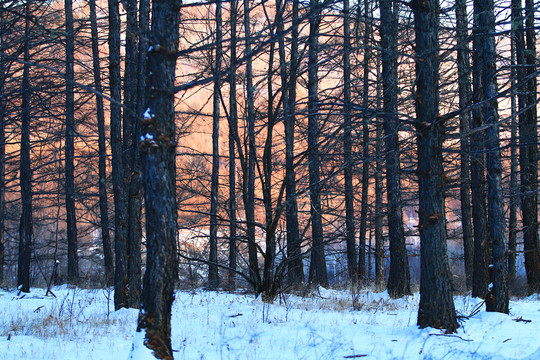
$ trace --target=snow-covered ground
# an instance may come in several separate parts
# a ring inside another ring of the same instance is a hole
[[[419,329],[415,326],[419,294],[394,301],[385,293],[361,292],[354,301],[357,310],[353,309],[353,296],[347,291],[322,290],[310,297],[286,295],[270,305],[248,295],[210,292],[199,290],[190,292],[178,291],[173,307],[172,341],[176,359],[342,359],[351,358],[376,359],[540,359],[540,299],[537,295],[510,301],[510,316],[486,312],[484,307],[473,317],[460,320],[461,326],[457,334],[446,335],[438,329]],[[0,291],[0,359],[61,359],[65,360],[106,359],[127,359],[131,349],[136,326],[137,310],[113,311],[113,292],[105,290],[87,290],[58,287],[53,289],[56,297],[45,297],[44,289],[32,289],[30,294],[17,296],[17,292]],[[459,314],[470,315],[480,301],[468,297],[456,296],[455,303]]]

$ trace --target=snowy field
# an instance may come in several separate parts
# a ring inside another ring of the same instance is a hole
[[[380,359],[540,359],[540,298],[536,295],[527,298],[511,300],[511,316],[485,312],[484,305],[475,316],[460,319],[461,326],[457,334],[447,335],[436,329],[419,329],[415,326],[419,294],[398,300],[391,300],[386,293],[361,292],[355,299],[349,292],[322,289],[311,297],[286,295],[270,305],[248,295],[209,292],[198,290],[191,292],[178,291],[173,307],[172,341],[176,359]],[[137,310],[113,311],[113,292],[105,290],[87,290],[58,287],[53,289],[55,296],[44,297],[44,289],[32,289],[30,294],[18,296],[16,292],[0,291],[0,359],[64,359],[87,360],[128,359],[136,326]],[[479,301],[468,297],[456,296],[455,301],[458,314],[468,316],[478,307]]]

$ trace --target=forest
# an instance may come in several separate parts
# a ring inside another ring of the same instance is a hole
[[[71,286],[114,289],[114,309],[140,309],[136,326],[156,358],[171,358],[171,311],[176,289],[205,289],[211,291],[246,291],[270,305],[284,294],[305,294],[319,288],[386,291],[392,300],[420,293],[416,324],[421,328],[445,329],[451,335],[460,327],[452,295],[463,292],[484,301],[487,312],[509,313],[509,298],[540,293],[540,242],[538,234],[537,34],[540,18],[540,5],[533,0],[409,0],[272,0],[244,1],[116,0],[0,1],[0,283],[26,294],[33,287]]]

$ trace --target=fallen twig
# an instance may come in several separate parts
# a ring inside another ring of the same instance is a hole
[[[430,336],[438,336],[453,337],[461,339],[459,340],[470,342],[474,340],[470,339],[465,339],[457,335],[453,334],[445,334],[431,333]]]

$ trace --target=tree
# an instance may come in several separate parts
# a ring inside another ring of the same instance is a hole
[[[126,10],[126,27],[124,79],[124,101],[123,124],[122,128],[123,132],[122,140],[123,144],[123,157],[122,161],[124,177],[124,185],[121,190],[128,196],[125,196],[127,209],[126,236],[127,265],[126,280],[127,287],[126,306],[132,308],[140,307],[141,273],[141,200],[139,170],[140,153],[138,148],[140,132],[139,120],[137,116],[138,104],[139,99],[138,94],[139,89],[138,82],[142,74],[138,75],[138,37],[137,0],[128,0],[123,3]],[[146,54],[146,49],[142,50]]]
[[[301,250],[301,242],[299,229],[298,212],[294,158],[294,152],[296,109],[296,90],[298,75],[298,70],[300,63],[298,53],[299,24],[300,22],[298,14],[299,8],[299,0],[293,0],[292,11],[292,19],[289,76],[287,94],[287,102],[284,108],[285,116],[284,122],[285,132],[285,147],[286,157],[285,161],[286,203],[287,256],[288,258],[288,278],[291,285],[299,285],[305,281],[304,274]]]
[[[67,239],[68,245],[68,266],[67,281],[72,284],[77,284],[79,275],[77,245],[77,237],[76,214],[75,199],[74,176],[74,133],[75,135],[74,104],[74,40],[72,0],[65,0],[66,42],[65,54],[66,56],[66,73],[65,77],[66,87],[65,95],[66,107],[65,112],[66,116],[65,147],[65,182]]]
[[[380,4],[381,18],[381,25],[380,29],[382,53],[382,66],[384,129],[386,152],[386,173],[388,205],[388,223],[392,225],[388,229],[390,248],[390,271],[388,279],[388,290],[391,297],[396,298],[410,294],[410,276],[403,224],[401,197],[400,172],[399,129],[399,122],[397,110],[398,79],[397,66],[397,15],[399,3],[392,0],[381,0]]]
[[[486,126],[485,141],[487,156],[488,209],[489,231],[490,243],[492,251],[492,264],[490,264],[492,281],[489,286],[486,301],[486,311],[509,312],[509,301],[507,283],[506,236],[504,206],[502,191],[502,171],[500,155],[497,99],[496,58],[496,51],[494,35],[495,25],[494,4],[493,0],[474,0],[475,19],[480,37],[477,46],[479,66],[482,70],[482,110]]]
[[[145,197],[147,245],[147,264],[144,276],[141,309],[139,314],[137,332],[144,332],[144,345],[153,351],[155,357],[161,359],[173,359],[171,344],[171,308],[174,297],[174,285],[177,278],[176,231],[177,210],[176,205],[175,160],[176,153],[174,103],[174,87],[177,49],[179,40],[180,2],[173,0],[154,0],[152,10],[152,23],[150,35],[150,45],[152,49],[148,54],[148,75],[146,81],[149,107],[145,110],[142,141],[143,178]]]
[[[105,123],[104,106],[102,96],[96,95],[96,114],[98,130],[98,176],[100,219],[102,243],[103,245],[104,263],[105,281],[106,286],[112,286],[114,283],[114,260],[110,237],[109,228],[108,202],[106,181],[107,175],[106,165],[107,151],[106,146]],[[102,93],[101,76],[101,69],[99,56],[98,35],[95,0],[89,0],[90,21],[91,25],[93,70],[94,80],[94,88],[98,93]]]
[[[127,203],[124,179],[122,152],[123,153],[122,143],[121,104],[120,47],[120,24],[119,5],[118,0],[108,0],[109,14],[109,75],[110,91],[112,99],[110,113],[110,129],[112,164],[112,172],[115,213],[114,221],[115,223],[115,260],[116,264],[115,269],[115,309],[119,309],[123,307],[129,307],[127,300],[128,290],[128,276],[127,221]]]
[[[438,41],[439,21],[439,0],[413,0],[410,4],[414,13],[416,75],[415,100],[416,118],[414,123],[417,134],[418,158],[417,172],[419,184],[419,227],[421,246],[421,264],[420,301],[418,313],[418,325],[422,328],[429,327],[446,329],[449,333],[455,332],[458,326],[452,295],[446,243],[446,225],[443,193],[445,188],[442,158],[442,143],[444,139],[444,124],[439,115],[439,45]]]
[[[309,276],[309,280],[310,284],[315,286],[320,285],[327,287],[328,283],[324,246],[321,203],[320,198],[321,185],[320,180],[319,127],[318,118],[319,114],[318,83],[318,76],[319,30],[321,6],[318,0],[310,0],[309,12],[309,16],[308,59],[308,145],[309,191],[311,206],[311,223],[312,237],[311,260]]]
[[[472,210],[473,222],[474,250],[474,261],[472,287],[472,296],[477,297],[484,298],[488,289],[489,280],[488,271],[489,253],[488,240],[488,230],[486,208],[486,192],[484,138],[483,121],[483,115],[481,109],[477,104],[481,103],[482,83],[482,69],[478,60],[479,54],[477,50],[479,40],[478,29],[475,25],[473,28],[473,66],[472,70],[473,74],[473,87],[472,100],[475,105],[472,112],[470,127],[472,133],[470,137],[471,185]]]
[[[4,280],[5,245],[5,199],[6,183],[5,179],[6,163],[6,150],[5,143],[6,139],[5,130],[7,120],[6,117],[6,103],[4,94],[7,77],[7,70],[6,59],[0,58],[0,283]],[[4,44],[3,35],[0,35],[0,49],[3,49]],[[4,27],[2,25],[2,32]]]
[[[460,195],[461,217],[464,251],[464,260],[467,290],[472,288],[474,245],[473,230],[471,220],[472,216],[471,211],[471,203],[470,194],[471,190],[470,179],[470,147],[468,134],[471,112],[469,108],[471,97],[470,68],[470,50],[468,44],[468,33],[467,6],[465,0],[456,0],[456,39],[457,45],[458,85],[460,113],[459,117],[460,121],[460,142],[461,146],[460,153],[461,157],[460,166]]]
[[[536,39],[534,27],[534,1],[526,0],[525,5],[525,21],[526,29],[524,42],[523,35],[523,21],[520,4],[514,3],[512,10],[514,15],[513,28],[515,25],[516,56],[518,67],[518,77],[523,83],[518,87],[519,91],[518,99],[520,116],[519,117],[519,140],[520,150],[519,154],[521,186],[521,201],[525,258],[525,267],[527,275],[527,280],[530,293],[540,293],[540,248],[538,234],[538,207],[537,203],[538,175],[538,150],[537,145],[538,137],[536,103],[537,84],[536,79],[536,48],[535,43]]]
[[[30,1],[26,1],[25,6],[25,15],[24,20],[25,24],[24,35],[24,59],[22,81],[21,122],[21,139],[20,162],[20,182],[22,205],[22,211],[19,226],[19,248],[18,261],[17,284],[18,288],[24,292],[30,292],[30,280],[31,248],[33,231],[32,218],[32,172],[30,160],[30,153],[31,149],[30,140],[30,115],[31,99],[30,76],[30,57],[31,5]]]
[[[253,55],[251,49],[252,42],[251,35],[250,12],[250,6],[248,1],[244,1],[244,28],[245,40],[244,55],[246,59],[245,82],[246,80],[246,111],[247,133],[248,141],[246,154],[247,160],[247,174],[244,174],[244,194],[244,204],[247,226],[246,232],[248,247],[249,277],[256,293],[260,292],[260,287],[261,281],[258,264],[257,252],[257,246],[255,234],[255,161],[256,156],[255,127],[254,93],[253,78]]]
[[[219,135],[220,107],[221,66],[222,52],[222,9],[221,0],[216,0],[216,15],[215,13],[216,23],[215,62],[213,66],[214,85],[213,96],[213,119],[212,142],[212,162],[210,214],[209,264],[208,281],[208,285],[209,289],[216,289],[219,284],[219,279],[217,263],[217,253],[218,209],[219,181],[219,155]]]
[[[343,83],[344,118],[343,126],[344,130],[343,139],[343,144],[344,154],[343,159],[344,165],[345,207],[346,211],[345,218],[346,228],[345,233],[346,239],[347,261],[349,280],[353,286],[358,282],[359,270],[356,259],[356,252],[355,229],[354,192],[352,175],[353,171],[352,148],[351,129],[352,131],[351,92],[351,80],[350,57],[351,49],[350,26],[350,8],[348,0],[343,0],[343,7],[343,75],[344,76]],[[365,250],[365,238],[363,238],[364,245],[362,248],[362,238],[360,242],[360,255]],[[365,267],[365,260],[362,266]]]
[[[360,281],[365,283],[366,275],[365,253],[369,202],[369,180],[370,158],[369,144],[370,140],[369,129],[369,124],[372,117],[371,111],[368,110],[369,106],[369,91],[370,63],[372,55],[370,46],[372,27],[370,23],[369,15],[372,11],[370,7],[370,1],[364,0],[364,19],[365,27],[363,44],[364,48],[363,75],[362,106],[364,109],[363,119],[362,158],[363,163],[362,172],[362,187],[360,220],[359,243],[358,266],[358,274]]]
[[[237,235],[237,221],[236,214],[237,210],[236,191],[236,155],[235,142],[238,135],[238,115],[236,94],[237,63],[237,55],[236,51],[237,41],[237,0],[231,0],[230,7],[230,19],[231,33],[230,56],[231,58],[229,80],[229,142],[229,209],[229,266],[230,270],[228,274],[228,287],[233,291],[236,287],[236,278],[237,258],[238,252],[236,239]]]
[[[384,290],[384,261],[385,255],[383,231],[383,175],[383,156],[384,148],[383,123],[382,125],[383,119],[377,117],[376,126],[375,152],[376,156],[375,171],[375,207],[374,211],[375,223],[374,229],[375,237],[375,288],[379,290]],[[381,102],[381,86],[380,61],[378,58],[377,63],[377,109],[380,113],[382,109]]]

